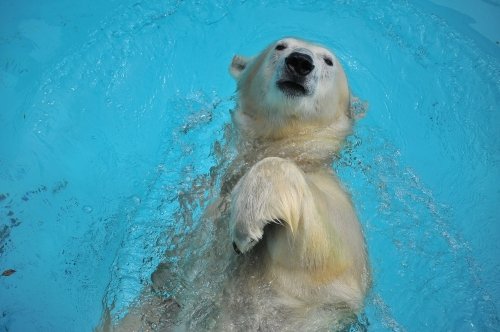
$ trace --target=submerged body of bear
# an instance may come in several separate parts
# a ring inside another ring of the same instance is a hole
[[[332,163],[352,125],[349,107],[350,95],[345,74],[336,56],[324,47],[297,39],[286,38],[272,44],[256,57],[250,58],[235,56],[229,69],[238,86],[238,106],[231,116],[236,130],[238,154],[228,169],[224,179],[221,198],[209,208],[205,215],[206,223],[213,222],[213,248],[205,255],[209,265],[218,264],[229,266],[224,260],[233,261],[232,268],[223,268],[226,279],[209,303],[196,307],[196,287],[203,287],[200,281],[188,295],[182,294],[175,297],[177,314],[166,323],[161,308],[172,309],[171,303],[165,307],[166,302],[147,296],[114,330],[144,330],[145,320],[154,321],[168,330],[265,331],[319,331],[339,328],[347,320],[352,319],[361,308],[370,282],[370,274],[364,238],[349,196],[342,188],[332,169]],[[198,280],[206,280],[209,285],[211,276],[198,271]],[[227,254],[231,245],[240,256]],[[159,282],[164,283],[169,274]]]

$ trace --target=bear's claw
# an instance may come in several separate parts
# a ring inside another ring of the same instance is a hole
[[[238,255],[242,254],[242,253],[237,246],[235,242],[232,243],[233,247],[233,248],[237,255],[238,253]]]

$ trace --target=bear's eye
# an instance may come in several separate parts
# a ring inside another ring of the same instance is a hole
[[[324,58],[324,62],[329,66],[333,66],[333,64],[332,59],[328,58]]]
[[[287,45],[285,44],[279,44],[274,48],[279,51],[283,50],[287,48]]]

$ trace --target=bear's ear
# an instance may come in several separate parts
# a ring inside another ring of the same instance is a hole
[[[244,71],[251,59],[246,57],[235,55],[232,60],[229,70],[233,78],[237,80],[241,75],[243,71]]]

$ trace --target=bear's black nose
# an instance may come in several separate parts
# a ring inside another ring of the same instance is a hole
[[[297,52],[292,52],[285,60],[285,62],[290,71],[300,76],[305,76],[309,74],[314,68],[313,59],[308,55],[303,53]]]

